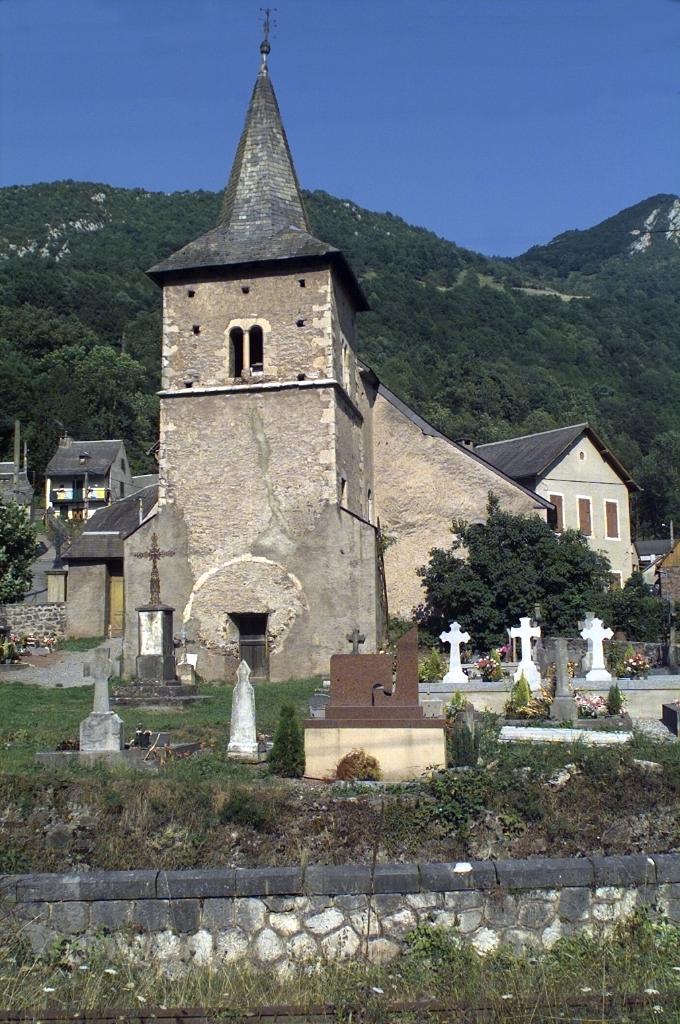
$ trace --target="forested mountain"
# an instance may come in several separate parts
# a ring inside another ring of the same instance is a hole
[[[446,434],[486,441],[588,419],[601,432],[646,490],[638,504],[642,529],[658,529],[665,516],[680,516],[680,234],[680,199],[664,195],[650,198],[585,231],[570,231],[514,260],[492,259],[470,252],[389,214],[376,214],[318,191],[305,196],[315,235],[342,248],[362,282],[373,310],[360,318],[362,354],[384,381]],[[155,439],[160,358],[160,291],[146,277],[143,270],[215,224],[220,196],[207,192],[164,194],[71,181],[0,189],[0,447],[9,453],[12,420],[18,416],[26,426],[34,468],[42,471],[63,426],[78,437],[123,436],[135,470],[149,468],[145,452]]]

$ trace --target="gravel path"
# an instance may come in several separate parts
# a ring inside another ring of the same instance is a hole
[[[637,717],[639,718],[632,718],[634,728],[656,742],[660,741],[677,742],[678,738],[668,730],[661,720],[657,720]]]
[[[23,658],[26,667],[15,668],[7,666],[0,666],[0,681],[13,681],[45,687],[53,687],[60,686],[64,688],[75,686],[92,685],[93,678],[82,675],[85,665],[92,662],[94,650],[109,648],[110,656],[116,665],[116,660],[122,653],[122,638],[106,639],[98,648],[83,652],[56,651],[48,656]]]

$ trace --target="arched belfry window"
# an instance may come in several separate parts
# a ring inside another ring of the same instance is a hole
[[[255,325],[250,328],[250,369],[252,373],[263,373],[264,340],[262,327]]]
[[[237,326],[232,327],[229,332],[229,375],[234,378],[245,378],[263,373],[264,367],[264,333],[262,327],[257,324],[245,327]]]
[[[230,365],[230,375],[235,378],[241,377],[244,366],[244,332],[242,328],[238,327],[234,327],[229,331],[230,349],[229,355]]]

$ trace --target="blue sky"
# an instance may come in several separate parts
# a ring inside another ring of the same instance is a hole
[[[320,188],[374,210],[388,210],[471,249],[510,256],[571,227],[587,227],[655,192],[680,192],[680,1],[666,0],[278,0],[270,67],[301,182],[305,188]],[[0,0],[0,185],[23,184],[68,178],[165,191],[224,187],[258,65],[261,30],[260,0]]]

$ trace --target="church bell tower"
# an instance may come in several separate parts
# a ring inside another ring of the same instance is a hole
[[[239,658],[246,657],[254,674],[279,679],[327,672],[330,655],[347,648],[346,636],[358,625],[367,638],[365,650],[375,650],[381,641],[383,612],[373,511],[371,407],[357,359],[356,314],[368,308],[362,289],[341,252],[312,234],[268,69],[269,41],[261,45],[261,62],[216,227],[154,266],[148,274],[163,290],[163,322],[159,505],[155,525],[163,544],[177,552],[164,574],[168,590],[163,599],[176,606],[175,633],[182,627],[199,653],[199,672],[206,678],[231,678]]]

